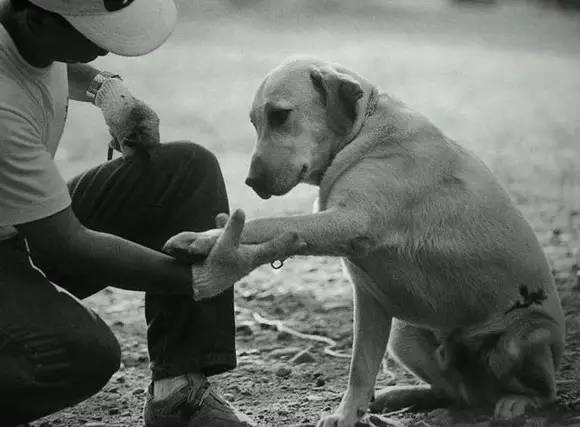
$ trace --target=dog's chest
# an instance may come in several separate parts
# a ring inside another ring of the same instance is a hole
[[[443,329],[455,327],[459,325],[467,325],[484,319],[487,315],[489,309],[477,303],[477,296],[460,291],[449,283],[427,274],[415,263],[398,256],[395,251],[385,249],[362,258],[349,258],[344,260],[345,267],[355,286],[363,287],[378,300],[381,304],[392,316],[416,325],[430,328]]]
[[[344,265],[354,285],[362,288],[380,302],[382,306],[396,317],[409,319],[415,317],[414,313],[424,313],[427,308],[422,301],[426,300],[419,287],[414,286],[419,277],[408,277],[413,274],[409,268],[403,268],[393,254],[381,253],[380,259],[376,254],[362,258],[344,258]]]

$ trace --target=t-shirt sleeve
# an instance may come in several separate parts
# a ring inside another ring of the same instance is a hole
[[[68,189],[55,164],[51,155],[42,141],[41,131],[33,122],[18,111],[5,108],[0,103],[0,226],[16,225],[41,219],[52,215],[70,206],[71,202]]]

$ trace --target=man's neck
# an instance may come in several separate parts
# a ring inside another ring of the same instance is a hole
[[[54,62],[52,58],[46,54],[46,50],[44,46],[39,45],[37,39],[33,37],[23,21],[25,18],[22,12],[17,13],[7,4],[2,5],[0,0],[0,23],[5,28],[23,59],[32,66],[38,68],[44,68],[50,65]]]

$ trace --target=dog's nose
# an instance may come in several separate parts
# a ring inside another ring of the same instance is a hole
[[[245,182],[247,185],[255,189],[262,187],[265,180],[264,178],[266,174],[265,173],[266,170],[265,163],[262,158],[258,156],[254,156],[252,160],[248,176]]]
[[[254,176],[248,176],[245,181],[246,185],[247,185],[252,188],[255,188],[259,186],[259,178],[258,178]]]

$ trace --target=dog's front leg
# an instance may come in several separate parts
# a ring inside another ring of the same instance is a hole
[[[319,423],[317,427],[352,427],[368,409],[369,404],[372,397],[377,374],[386,349],[392,318],[375,297],[368,292],[367,287],[358,282],[363,279],[352,275],[352,279],[354,283],[354,341],[348,387],[339,406],[334,414],[323,418]]]
[[[276,237],[283,233],[288,231],[297,233],[307,244],[306,249],[301,253],[307,255],[358,256],[365,256],[377,246],[376,230],[372,229],[370,216],[365,212],[338,208],[328,210],[312,214],[283,217],[260,218],[247,223],[242,235],[242,243],[260,243]]]
[[[249,221],[245,224],[240,243],[247,244],[259,244],[273,239],[287,232],[295,232],[306,244],[306,248],[299,253],[305,255],[364,256],[377,247],[380,243],[376,236],[382,235],[373,224],[371,216],[363,210],[335,208],[312,214],[281,217],[261,218]],[[204,232],[183,232],[169,240],[163,250],[175,256],[181,253],[181,257],[207,255],[221,234],[221,230],[217,229]]]

